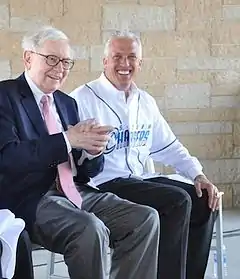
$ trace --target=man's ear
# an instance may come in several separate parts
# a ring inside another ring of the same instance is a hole
[[[29,51],[24,51],[23,54],[23,60],[25,68],[25,69],[30,70],[31,66],[31,52]]]
[[[104,70],[107,64],[107,58],[105,57],[104,56],[103,61],[102,59]]]

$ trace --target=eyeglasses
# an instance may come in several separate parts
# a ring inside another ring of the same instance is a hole
[[[71,70],[72,69],[74,65],[74,61],[71,59],[69,59],[65,58],[61,59],[57,56],[53,55],[45,55],[40,53],[34,52],[32,53],[34,53],[45,58],[46,60],[47,65],[52,66],[57,66],[61,61],[62,63],[62,65],[63,69],[67,70]]]

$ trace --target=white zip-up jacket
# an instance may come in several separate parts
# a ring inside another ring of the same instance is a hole
[[[153,160],[173,167],[179,173],[192,180],[199,174],[203,174],[201,165],[198,160],[190,155],[188,151],[178,140],[161,114],[153,97],[146,92],[138,88],[133,84],[130,94],[126,101],[125,93],[116,89],[103,74],[99,78],[77,88],[69,95],[76,100],[78,105],[80,120],[85,120],[91,118],[95,118],[100,124],[107,125],[111,125],[115,127],[110,140],[105,151],[105,163],[103,171],[91,180],[95,186],[110,180],[120,177],[143,176],[145,163],[150,154]]]

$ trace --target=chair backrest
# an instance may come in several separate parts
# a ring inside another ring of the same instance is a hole
[[[154,164],[153,159],[149,156],[146,162],[146,166],[145,164],[146,168],[146,171],[149,173],[155,173],[155,168]]]

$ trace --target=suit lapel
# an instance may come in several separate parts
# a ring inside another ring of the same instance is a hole
[[[24,75],[19,76],[19,80],[21,80],[21,89],[20,87],[21,93],[21,99],[22,105],[26,112],[33,126],[39,135],[47,134],[47,130],[45,124],[43,120],[37,104],[30,88],[28,85]]]
[[[65,105],[64,104],[64,100],[61,98],[64,96],[61,96],[60,92],[56,91],[53,95],[54,96],[54,100],[56,107],[58,113],[62,124],[65,132],[67,129],[67,124],[69,123],[68,118],[67,110]]]

